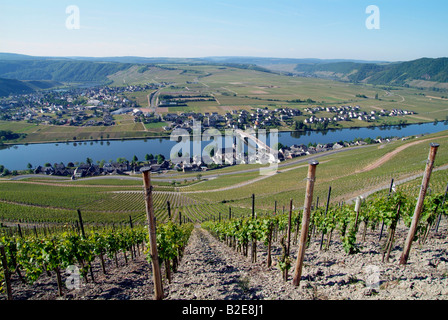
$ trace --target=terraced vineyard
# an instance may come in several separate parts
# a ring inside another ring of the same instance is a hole
[[[67,223],[77,220],[76,210],[80,209],[86,222],[91,223],[127,223],[130,217],[137,223],[144,223],[146,219],[144,196],[142,191],[132,190],[125,186],[111,188],[107,190],[98,186],[88,188],[79,184],[72,186],[43,186],[37,183],[17,182],[12,183],[3,181],[0,184],[0,218],[3,222],[54,223]],[[182,193],[169,191],[154,191],[154,210],[157,221],[168,221],[168,201],[170,206],[171,218],[176,221],[202,222],[211,219],[219,219],[220,215],[228,215],[230,210],[232,216],[237,217],[249,214],[250,209],[236,206],[230,206],[224,203],[215,203],[194,198]]]
[[[276,210],[281,213],[284,207],[288,207],[289,200],[294,199],[295,208],[301,208],[305,189],[304,179],[306,175],[307,161],[316,155],[312,155],[284,162],[275,175],[268,177],[259,177],[258,166],[243,165],[238,172],[238,167],[232,167],[218,171],[205,172],[200,183],[191,183],[181,188],[172,186],[173,179],[183,180],[190,175],[176,175],[154,182],[154,209],[156,218],[162,222],[168,220],[168,201],[170,204],[171,218],[176,221],[180,220],[198,222],[209,220],[217,220],[221,217],[227,217],[230,210],[233,217],[250,216],[252,208],[251,194],[256,194],[255,209],[258,217]],[[0,220],[5,223],[27,222],[32,223],[68,223],[77,220],[76,210],[80,208],[87,223],[107,224],[127,222],[130,217],[137,223],[145,221],[145,206],[141,178],[138,174],[128,179],[82,179],[77,181],[36,178],[18,181],[0,180]],[[448,141],[447,132],[441,132],[416,139],[412,139],[379,145],[373,145],[360,149],[347,149],[342,152],[328,155],[322,153],[317,175],[318,182],[315,191],[316,204],[322,203],[329,186],[332,186],[332,202],[337,203],[350,200],[367,191],[372,192],[387,188],[393,178],[398,185],[403,180],[402,188],[406,188],[405,192],[416,195],[427,155],[429,142],[438,142],[442,146],[437,155],[434,174],[430,186],[430,192],[443,192],[446,185],[446,167],[448,163],[448,150],[444,147]]]
[[[437,259],[439,247],[446,248],[446,243],[436,238],[446,235],[447,202],[443,200],[447,186],[448,154],[446,132],[419,140],[401,141],[379,146],[375,145],[334,154],[321,155],[311,211],[310,244],[315,256],[327,255],[319,261],[307,260],[316,268],[310,279],[324,271],[328,281],[343,274],[363,274],[353,270],[354,260],[359,265],[366,262],[366,256],[375,253],[376,263],[396,262],[398,248],[393,243],[394,237],[402,242],[406,236],[421,183],[427,157],[429,142],[439,142],[441,146],[436,159],[417,235],[419,246],[426,246],[422,256],[414,255],[424,267],[428,258],[431,266],[446,262],[445,258]],[[169,186],[174,176],[154,179],[153,206],[158,228],[157,241],[172,261],[172,269],[185,268],[188,275],[183,280],[177,276],[176,285],[169,289],[173,298],[182,293],[195,295],[200,292],[188,289],[201,283],[195,277],[199,270],[205,270],[202,276],[211,277],[217,273],[213,263],[221,262],[220,282],[227,283],[238,252],[242,252],[240,268],[250,271],[253,266],[260,267],[271,253],[276,266],[255,275],[260,288],[266,288],[265,296],[269,298],[274,286],[279,287],[277,280],[265,283],[264,276],[278,277],[280,267],[284,279],[288,281],[288,271],[294,258],[294,250],[289,258],[284,255],[287,214],[292,199],[292,248],[296,247],[305,190],[307,163],[311,156],[283,164],[275,175],[261,178],[249,167],[240,170],[211,172],[204,175],[203,180],[180,188]],[[76,230],[79,209],[86,225],[94,230],[112,227],[113,232],[129,228],[130,222],[141,229],[146,222],[145,198],[139,176],[115,179],[79,180],[74,182],[57,180],[0,180],[0,222],[8,227],[1,229],[14,237],[34,237],[33,231],[40,236],[48,230]],[[168,241],[176,239],[175,229],[194,225],[192,244],[185,252],[193,252],[188,264],[180,265]],[[358,217],[351,200],[361,195],[366,195]],[[345,262],[352,267],[347,271],[336,263],[334,268],[326,263],[332,259]],[[329,186],[333,187],[328,213],[323,209]],[[352,288],[351,278],[339,280],[343,288]],[[300,296],[295,290],[287,286],[287,298]],[[442,287],[446,284],[446,273],[436,277]],[[233,250],[222,262],[219,252]],[[394,193],[389,194],[389,186],[393,178],[396,186]],[[333,296],[326,282],[322,282],[323,291]],[[204,297],[212,296],[223,297],[219,292],[206,292]],[[220,245],[212,240],[210,233],[225,243]],[[406,280],[416,277],[412,270],[405,275]],[[252,252],[252,265],[248,264],[248,251]],[[392,270],[388,275],[392,281],[397,280]],[[140,265],[148,268],[148,261],[140,261]],[[401,209],[397,225],[397,208]],[[128,270],[126,277],[136,276]],[[440,220],[440,233],[436,231]],[[34,231],[35,226],[43,230]],[[243,290],[244,297],[250,296]],[[222,247],[230,244],[228,250]]]

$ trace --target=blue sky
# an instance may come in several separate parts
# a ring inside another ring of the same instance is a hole
[[[82,0],[7,0],[0,0],[0,51],[45,56],[97,56],[192,57],[219,56],[247,56],[293,58],[334,58],[395,61],[410,60],[422,57],[437,57],[448,56],[448,21],[447,16],[448,0],[279,0],[274,1],[262,0],[132,0],[128,1]],[[65,10],[70,4],[79,7],[79,29],[70,30],[65,26],[68,15]],[[368,29],[365,23],[370,14],[366,13],[368,5],[376,5],[379,10],[380,29]]]

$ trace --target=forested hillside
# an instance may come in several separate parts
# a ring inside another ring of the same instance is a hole
[[[401,86],[414,85],[413,81],[423,81],[428,86],[434,86],[438,83],[448,83],[448,58],[425,58],[404,62],[371,62],[351,60],[288,59],[261,58],[247,57],[216,57],[189,59],[173,58],[169,59],[159,58],[120,57],[99,58],[79,57],[64,58],[37,57],[0,53],[0,78],[23,80],[41,80],[67,82],[107,82],[109,75],[128,69],[135,64],[150,63],[182,63],[199,64],[208,63],[266,72],[277,72],[281,70],[271,66],[286,64],[290,65],[295,75],[310,77],[327,78],[355,83],[365,83],[377,85],[392,85]],[[11,93],[27,92],[27,84],[15,82],[7,84],[15,87],[12,91],[5,86],[0,90],[0,94]]]
[[[29,93],[34,91],[34,89],[32,88],[24,82],[18,80],[12,79],[6,79],[0,78],[0,97],[3,96],[7,96],[10,94],[22,94]]]
[[[93,82],[98,82],[107,80],[107,76],[122,70],[129,68],[132,64],[122,63],[102,62],[98,62],[71,60],[61,59],[63,60],[0,60],[0,77],[9,79],[28,80],[50,80],[66,82],[82,82],[86,81]]]
[[[295,69],[297,73],[308,76],[327,77],[349,81],[355,83],[366,83],[378,85],[392,85],[403,86],[414,80],[422,80],[443,83],[448,82],[448,58],[440,58],[436,59],[426,58],[417,59],[417,60],[395,63],[364,63],[346,62],[311,64],[298,64]]]

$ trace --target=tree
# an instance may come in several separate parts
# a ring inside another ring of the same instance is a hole
[[[159,154],[157,156],[157,163],[159,164],[164,163],[162,162],[166,159],[165,158],[163,155]]]
[[[132,161],[134,163],[138,162],[138,157],[135,155],[134,154]]]
[[[303,121],[297,121],[296,119],[294,126],[296,127],[294,127],[296,131],[298,131],[304,129],[305,125],[304,125]]]
[[[117,158],[116,162],[119,163],[124,163],[128,160],[127,159],[123,157],[118,157],[120,158]]]
[[[148,161],[155,159],[154,158],[153,154],[146,154],[145,156],[145,160]]]
[[[368,137],[364,139],[364,143],[365,142],[369,144],[373,144],[374,142],[374,140],[369,137]]]
[[[284,148],[287,147],[282,144],[283,143],[278,142],[280,143],[277,143],[276,148],[276,150],[279,150]]]

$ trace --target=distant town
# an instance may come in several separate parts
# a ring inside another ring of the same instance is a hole
[[[415,113],[411,111],[398,109],[387,110],[383,109],[368,112],[361,110],[360,106],[343,105],[328,107],[317,106],[300,109],[285,107],[256,107],[249,110],[236,108],[226,111],[224,115],[217,112],[181,112],[182,106],[195,99],[211,99],[205,95],[200,96],[175,93],[162,94],[156,99],[152,99],[154,93],[169,85],[169,83],[133,85],[118,87],[103,86],[99,87],[55,90],[12,96],[0,99],[0,121],[24,121],[35,124],[65,126],[114,126],[117,117],[125,114],[135,122],[152,123],[159,123],[166,133],[176,129],[191,129],[195,122],[200,121],[203,128],[215,128],[219,130],[232,129],[271,129],[289,126],[298,131],[315,130],[323,130],[342,121],[356,120],[374,122],[383,117],[393,117]],[[152,172],[164,172],[171,170],[186,172],[204,171],[238,163],[256,163],[260,159],[249,159],[247,155],[237,157],[234,147],[217,151],[213,156],[213,162],[207,165],[202,158],[191,158],[183,163],[176,163],[160,155],[146,155],[145,162],[141,159],[110,161],[58,164],[42,164],[34,168],[29,164],[28,173],[63,176],[67,176],[75,179],[89,176],[113,174],[127,174],[138,171],[143,167],[150,167]],[[339,142],[323,145],[278,146],[278,161],[350,146],[384,142],[380,139],[369,139],[349,142]],[[126,94],[143,91],[148,94],[148,106],[144,107],[128,98]],[[155,108],[150,108],[154,101],[156,107],[164,108],[174,104],[180,112],[157,113]],[[21,135],[5,130],[0,137],[0,145],[7,139],[14,139]],[[0,175],[18,174],[1,167]]]
[[[250,111],[236,108],[223,114],[216,112],[181,112],[182,106],[186,106],[188,101],[213,99],[204,95],[188,97],[180,93],[163,94],[157,101],[157,107],[175,107],[180,111],[159,114],[147,106],[144,107],[126,97],[126,94],[142,91],[159,90],[170,83],[134,85],[119,87],[111,87],[107,86],[79,89],[44,91],[37,93],[18,95],[0,99],[0,120],[9,121],[25,121],[36,124],[70,126],[113,126],[116,122],[116,116],[126,114],[133,117],[134,122],[153,123],[163,122],[165,131],[169,131],[179,128],[191,128],[194,121],[201,121],[203,127],[213,127],[219,129],[260,129],[279,128],[287,125],[296,130],[323,129],[342,121],[359,120],[367,122],[375,122],[381,118],[415,114],[413,111],[397,109],[388,110],[382,109],[368,112],[364,111],[358,106],[345,105],[328,107],[308,107],[302,110],[287,107],[265,108],[255,107]],[[323,117],[316,115],[323,112],[328,116]],[[302,116],[303,120],[295,120],[297,116]]]
[[[82,89],[58,90],[48,91],[29,94],[18,95],[0,99],[0,120],[15,121],[26,121],[30,123],[43,124],[78,126],[107,126],[114,125],[114,115],[130,112],[139,107],[135,102],[128,100],[122,93],[127,93],[155,89],[159,87],[156,85],[138,85],[140,86],[108,87],[109,86]],[[136,118],[143,113],[135,111]]]
[[[237,147],[234,145],[229,148],[218,149],[214,155],[206,159],[200,156],[194,156],[190,157],[185,161],[174,161],[171,159],[167,159],[161,154],[156,155],[146,154],[144,160],[140,160],[135,155],[131,161],[124,158],[119,158],[115,161],[108,161],[102,160],[95,163],[88,157],[85,162],[69,162],[65,165],[64,163],[46,163],[33,168],[32,164],[28,164],[28,169],[24,170],[19,173],[17,170],[11,171],[0,164],[0,176],[5,176],[23,174],[40,174],[52,176],[58,176],[69,177],[73,180],[81,178],[105,175],[131,175],[140,172],[141,169],[146,168],[155,173],[167,173],[171,171],[187,173],[201,172],[239,164],[254,163],[266,164],[259,154],[248,155],[247,152],[242,155],[236,152]],[[379,137],[375,139],[368,138],[351,141],[341,141],[333,143],[321,144],[295,145],[285,146],[280,143],[276,146],[278,150],[276,162],[280,162],[300,157],[348,147],[372,144],[379,144],[399,140],[397,137],[381,138]],[[406,140],[410,137],[405,137],[400,140]]]

